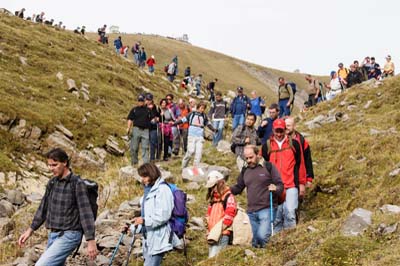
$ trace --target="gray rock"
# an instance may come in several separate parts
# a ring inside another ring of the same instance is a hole
[[[120,237],[118,232],[112,232],[115,234],[112,234],[104,236],[100,236],[100,237],[97,241],[97,245],[101,248],[111,248],[109,249],[115,248],[116,244],[117,242],[118,244],[119,237]]]
[[[34,140],[39,140],[42,134],[42,132],[40,128],[35,126],[33,126],[30,133],[29,138],[29,139]]]
[[[59,71],[56,75],[56,78],[61,81],[63,80],[63,74],[60,72]]]
[[[187,190],[198,190],[200,189],[200,185],[198,183],[194,182],[191,182],[187,184],[186,187]]]
[[[4,218],[0,218],[0,237],[4,237],[10,234],[11,231],[14,230],[15,226],[15,224],[11,219],[7,217],[2,217]]]
[[[65,127],[64,125],[60,124],[59,124],[55,126],[55,128],[65,135],[67,137],[70,139],[73,139],[73,135],[74,136],[72,132]]]
[[[94,56],[97,56],[96,52],[92,50],[91,52],[90,50],[90,54]]]
[[[25,195],[19,190],[11,190],[7,191],[7,200],[14,205],[22,205],[25,199]]]
[[[22,65],[24,66],[28,65],[27,62],[27,58],[20,56],[19,59]]]
[[[81,91],[81,94],[84,101],[89,102],[90,100],[89,94],[87,92],[83,91]]]
[[[351,111],[354,110],[358,109],[359,108],[355,105],[349,105],[347,108],[347,110]]]
[[[234,91],[230,90],[227,91],[227,96],[231,98],[235,98],[236,97],[236,93]]]
[[[8,172],[7,174],[7,178],[8,180],[7,185],[9,185],[14,186],[17,182],[17,176],[16,172]]]
[[[139,210],[140,212],[140,197],[138,197],[134,199],[129,201],[124,201],[126,202],[121,203],[118,209],[118,212],[129,212],[132,214],[134,213],[132,212]]]
[[[306,122],[305,121],[305,125],[310,129],[313,129],[318,128],[322,126],[322,122],[325,118],[325,116],[323,115],[318,115],[318,116],[313,119],[313,120]]]
[[[205,230],[205,226],[204,223],[203,218],[199,217],[192,217],[189,221],[189,223],[188,224],[190,229],[196,231],[200,231]]]
[[[5,184],[6,182],[6,177],[5,173],[1,172],[0,173],[0,184]]]
[[[398,168],[393,170],[389,173],[390,178],[391,177],[394,177],[400,174],[400,168]]]
[[[400,206],[394,205],[387,204],[383,205],[380,209],[383,213],[398,214],[400,214]]]
[[[117,141],[113,136],[109,136],[107,140],[105,145],[105,149],[111,154],[118,156],[123,156],[125,152],[125,150],[119,147],[119,145]]]
[[[373,136],[376,135],[380,134],[382,132],[380,130],[374,129],[372,129],[374,128],[370,129],[369,134]]]
[[[74,91],[71,92],[72,94],[76,96],[77,99],[80,99],[80,96],[79,92],[74,90]],[[66,99],[65,98],[65,100],[66,100]]]
[[[73,164],[77,167],[83,167],[96,168],[101,170],[105,170],[105,165],[103,161],[102,160],[98,160],[94,154],[91,151],[87,150],[83,150],[78,153],[79,154],[74,154],[73,159],[72,157]]]
[[[356,208],[347,219],[342,227],[342,234],[345,236],[357,236],[362,234],[372,223],[372,212],[361,208]]]
[[[11,133],[15,136],[19,138],[23,138],[28,135],[28,133],[27,135],[28,130],[26,126],[26,120],[22,119],[20,119],[18,123],[19,124],[15,126],[10,129],[10,133]]]
[[[72,79],[67,79],[67,82],[66,80],[68,88],[67,91],[69,92],[78,91],[78,89],[74,80]]]
[[[13,204],[6,200],[0,200],[0,217],[10,217],[14,214],[15,210]]]
[[[391,234],[395,233],[397,230],[398,223],[396,223],[390,226],[385,227],[383,231],[383,233],[384,235]]]
[[[40,160],[36,160],[34,163],[34,168],[35,166],[36,170],[42,173],[51,173],[51,172],[48,167],[46,163]]]
[[[102,148],[97,147],[93,149],[93,151],[100,159],[105,160],[107,155],[107,151],[106,150]]]
[[[287,262],[283,265],[286,266],[297,266],[298,265],[296,260],[292,260]]]
[[[367,102],[363,107],[364,109],[368,109],[372,103],[374,101],[370,100],[368,101]]]
[[[48,136],[45,141],[45,142],[47,145],[47,146],[52,148],[57,147],[63,148],[66,152],[70,154],[75,153],[76,149],[76,144],[68,138],[63,134],[57,131]]]
[[[311,225],[307,227],[307,231],[312,233],[317,232],[318,232],[318,230],[312,226]]]
[[[26,196],[26,201],[29,203],[39,203],[41,200],[43,196],[43,195],[36,192],[34,192]]]
[[[231,151],[231,147],[230,149],[231,143],[225,140],[222,140],[218,142],[217,149],[219,152],[226,153],[230,153]]]
[[[101,255],[98,255],[96,258],[96,265],[99,266],[108,266],[110,261],[110,259],[105,256]],[[92,52],[94,52],[93,50]]]
[[[245,249],[244,253],[245,251],[245,257],[256,258],[257,257],[255,253],[249,249]]]
[[[138,174],[137,169],[132,166],[127,166],[120,168],[119,173],[119,178],[123,180],[126,180],[135,179],[139,182],[141,182],[141,179],[139,175]]]
[[[225,179],[227,180],[230,174],[231,170],[226,167],[222,166],[212,165],[210,166],[209,166],[207,171],[207,175],[212,171],[217,171],[223,174]]]
[[[207,176],[208,170],[207,172],[208,167],[204,167],[198,166],[200,167],[187,167],[183,169],[182,170],[182,178],[184,182],[194,182],[205,183],[207,180]]]
[[[341,107],[343,107],[347,105],[347,102],[344,100],[340,102],[339,105]]]

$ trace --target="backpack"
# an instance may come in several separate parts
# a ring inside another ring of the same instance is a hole
[[[174,75],[175,71],[175,64],[170,63],[172,64],[168,65],[167,72],[169,75]]]
[[[177,237],[181,239],[184,235],[186,231],[186,226],[189,219],[189,217],[186,205],[187,199],[187,194],[181,190],[174,184],[170,184],[164,181],[162,184],[166,184],[170,189],[173,195],[174,199],[174,206],[171,217],[169,221],[169,223],[171,230],[175,233]]]
[[[285,84],[285,88],[287,89],[287,85],[290,85],[292,89],[293,93],[293,97],[296,93],[297,91],[297,85],[293,82],[289,82]]]
[[[234,153],[235,155],[235,150],[237,146],[241,146],[240,145],[233,142],[232,141],[230,148],[233,154]],[[242,128],[241,133],[243,133],[245,129],[245,125],[242,125]]]
[[[265,105],[263,106],[260,105],[261,110],[261,114],[265,114],[264,113],[266,109],[266,106]],[[259,103],[263,102],[262,101],[262,98],[261,97],[257,97],[259,98]]]

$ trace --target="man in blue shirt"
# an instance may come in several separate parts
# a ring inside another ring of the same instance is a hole
[[[255,125],[256,129],[260,124],[262,119],[262,116],[265,110],[265,102],[261,97],[257,97],[257,95],[256,91],[252,91],[251,94],[251,98],[250,102],[251,104],[251,108],[250,112],[255,114],[257,119]]]
[[[265,144],[272,134],[272,125],[274,121],[278,118],[279,114],[279,105],[276,103],[274,103],[269,106],[269,117],[263,120],[262,121],[260,126],[258,127],[257,132],[258,136],[261,140],[261,145]]]
[[[233,100],[230,107],[230,111],[232,115],[233,119],[232,126],[232,130],[233,132],[238,125],[243,125],[245,121],[245,117],[247,113],[247,110],[251,108],[251,106],[249,98],[245,95],[244,95],[242,87],[238,87],[237,90],[237,95]]]

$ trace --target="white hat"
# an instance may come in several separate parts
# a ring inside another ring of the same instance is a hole
[[[219,172],[215,170],[212,170],[208,175],[207,183],[206,183],[205,187],[210,188],[214,186],[219,181],[224,179],[224,176]]]

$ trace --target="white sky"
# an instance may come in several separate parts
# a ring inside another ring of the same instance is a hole
[[[83,25],[90,31],[95,31],[103,24],[120,26],[120,31],[129,33],[134,32],[152,33],[167,36],[179,36],[186,32],[192,44],[265,66],[287,71],[298,69],[308,73],[328,75],[331,70],[336,70],[338,62],[342,62],[347,66],[356,59],[360,61],[367,55],[376,57],[376,61],[383,67],[386,55],[390,54],[396,66],[400,70],[400,53],[399,36],[397,28],[400,24],[400,1],[394,0],[274,0],[205,0],[198,1],[182,0],[152,0],[148,1],[126,0],[113,1],[41,0],[32,1],[12,0],[1,0],[0,6],[13,11],[25,7],[29,16],[44,10],[48,19],[54,18],[57,22],[61,20],[70,29]]]

